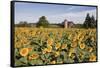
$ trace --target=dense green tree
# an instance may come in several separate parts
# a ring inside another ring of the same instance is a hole
[[[85,28],[89,28],[90,26],[91,21],[91,17],[90,16],[88,12],[83,25]]]
[[[83,24],[84,27],[87,28],[96,28],[96,21],[93,15],[92,16],[91,18],[88,12],[87,15]]]
[[[43,17],[40,17],[38,22],[37,23],[37,27],[42,27],[40,26],[44,27],[48,27],[49,25],[49,23],[45,16],[41,16]]]
[[[92,14],[91,21],[90,25],[92,25],[89,27],[94,28],[96,27],[96,21],[93,15]]]

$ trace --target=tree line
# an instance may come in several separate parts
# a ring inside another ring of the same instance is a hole
[[[77,24],[75,25],[77,29],[77,27],[80,28],[81,27],[81,28],[96,28],[97,27],[97,20],[96,21],[93,15],[91,17],[89,13],[88,12],[85,19],[85,21],[83,22],[83,24]],[[35,25],[36,25],[36,27],[41,27],[42,26],[42,27],[49,27],[50,23],[45,16],[42,16],[39,18],[39,21]],[[21,21],[18,25],[20,25],[20,26],[28,26],[29,24],[26,21],[23,22]],[[60,23],[59,25],[62,25],[62,23]],[[57,25],[58,25],[58,24]]]
[[[83,27],[88,28],[96,28],[97,26],[97,19],[96,21],[93,15],[92,14],[91,18],[88,12],[87,15],[83,24]]]

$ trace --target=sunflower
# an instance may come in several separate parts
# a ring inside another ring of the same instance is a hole
[[[75,53],[71,53],[71,57],[70,55],[71,59],[74,59],[76,54]]]
[[[34,52],[30,57],[29,55],[29,60],[36,59],[40,56],[38,54],[34,54]]]
[[[70,40],[72,36],[70,33],[68,37]]]
[[[15,48],[20,48],[22,46],[20,42],[18,42],[16,43],[15,41]]]
[[[77,39],[75,36],[72,41],[75,42]]]
[[[23,45],[30,43],[29,42],[27,38],[26,37],[22,37],[24,38],[21,38],[20,43]]]
[[[83,42],[81,45],[80,43],[80,48],[83,49],[85,48],[85,44]]]
[[[81,35],[79,41],[82,41],[84,37],[84,35]]]
[[[31,34],[31,36],[35,36],[36,32],[34,30]]]
[[[56,49],[60,48],[61,44],[59,43],[57,43],[55,47]]]
[[[73,52],[69,52],[68,56],[70,57],[72,53]]]
[[[48,49],[46,48],[44,48],[42,52],[44,55],[46,53]]]
[[[96,61],[96,56],[93,54],[91,54],[89,60],[90,61]]]
[[[94,41],[95,40],[94,37],[91,37],[91,40]]]
[[[75,51],[76,53],[75,48],[71,48],[70,47],[69,52],[75,53]]]
[[[47,41],[47,45],[52,45],[53,43],[53,39],[51,38],[50,37]]]
[[[56,64],[56,61],[54,60],[49,63],[51,64]]]
[[[73,55],[71,54],[76,52],[75,49],[76,48],[70,48],[69,51],[68,57],[69,56]]]
[[[67,47],[67,44],[62,44],[61,48],[64,49]]]
[[[92,46],[91,48],[90,46],[88,49],[88,52],[92,52],[93,50]]]
[[[51,52],[52,50],[52,46],[48,45],[47,48],[47,52]]]
[[[75,40],[71,45],[71,47],[76,47],[77,46],[77,42]]]
[[[29,52],[28,48],[22,48],[20,51],[20,55],[23,56],[27,56]]]
[[[51,52],[52,50],[52,46],[48,45],[46,49],[45,47],[42,52],[44,53],[42,54],[48,53],[46,52]]]
[[[78,41],[80,39],[81,33],[79,33],[77,37]]]
[[[84,53],[82,52],[79,53],[79,57],[81,60],[84,56]]]
[[[55,52],[55,57],[59,56],[60,54],[60,52],[58,51]]]

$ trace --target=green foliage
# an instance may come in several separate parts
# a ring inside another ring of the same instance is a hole
[[[91,18],[88,12],[87,15],[83,25],[85,28],[96,28],[96,21],[93,15],[92,16]]]
[[[23,57],[19,59],[21,62],[26,64],[27,62],[27,57]]]
[[[30,63],[28,64],[33,65],[43,65],[43,61],[39,59],[35,59],[28,62]]]
[[[27,21],[20,21],[18,25],[17,23],[15,26],[22,27],[28,27],[28,25]]]
[[[91,18],[91,22],[90,25],[91,23],[91,28],[95,28],[96,26],[96,22],[94,16],[92,16]]]
[[[22,66],[24,64],[18,60],[14,60],[17,62],[15,62],[15,66]]]
[[[47,17],[44,16],[40,17],[40,18],[37,24],[37,27],[42,27],[40,26],[44,27],[48,27],[49,23],[46,19],[46,18]]]
[[[83,24],[75,24],[74,27],[77,28],[83,28]]]
[[[14,50],[15,54],[14,56],[15,58],[15,66],[22,66],[39,65],[56,64],[71,63],[83,62],[87,62],[96,61],[97,57],[96,42],[97,42],[96,37],[96,29],[50,29],[46,28],[40,29],[41,28],[35,29],[26,28],[28,29],[26,30],[24,32],[25,32],[23,35],[23,33],[24,28],[23,29],[23,30],[17,28],[17,31],[20,31],[15,33],[18,33],[15,38],[16,39],[20,38],[19,39],[23,40],[23,41],[18,40],[17,42],[16,40],[16,43],[20,43],[22,45],[19,47],[15,47],[15,52]],[[35,33],[36,33],[35,35],[33,34],[30,35],[30,32]],[[25,43],[24,40],[26,41],[30,43]],[[18,45],[14,44],[17,46],[20,46]],[[27,38],[27,40],[24,39]],[[23,45],[24,42],[24,46]],[[84,46],[83,44],[84,42]],[[26,52],[26,56],[25,54]],[[24,57],[23,55],[24,53]],[[28,30],[28,33],[27,31]],[[24,51],[23,49],[24,48]]]

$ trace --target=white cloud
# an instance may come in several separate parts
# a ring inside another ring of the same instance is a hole
[[[90,16],[94,15],[95,18],[96,18],[96,9],[93,10],[82,11],[82,12],[67,12],[67,13],[62,13],[62,14],[55,14],[55,15],[43,15],[46,16],[47,18],[50,21],[50,23],[60,23],[64,21],[64,19],[67,19],[68,21],[73,21],[74,23],[83,23],[85,19],[86,15],[88,13],[90,14]],[[18,19],[17,20],[19,21],[20,19],[21,21],[25,21],[26,20],[27,21],[27,18],[29,21],[28,22],[37,22],[39,18],[39,17],[41,17],[41,16],[35,16],[29,13],[28,14],[24,15],[24,12],[19,14],[18,17],[17,17]],[[25,16],[21,18],[21,16]],[[16,15],[15,16],[16,16]],[[15,20],[16,20],[16,19]],[[18,22],[17,22],[18,23]]]
[[[75,23],[83,23],[85,19],[87,13],[89,13],[91,17],[93,14],[96,19],[96,9],[94,10],[90,10],[81,12],[77,12],[73,13],[75,12],[72,13],[72,12],[61,14],[55,15],[51,15],[47,16],[48,20],[53,23],[60,23],[65,19],[67,19],[69,21],[73,21]]]

